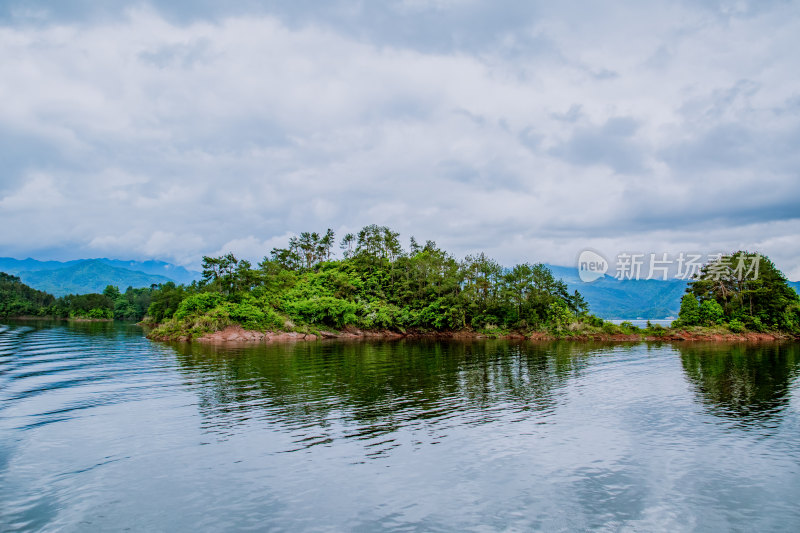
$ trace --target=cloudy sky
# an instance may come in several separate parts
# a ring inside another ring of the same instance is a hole
[[[580,251],[589,246],[612,257],[622,251],[656,252],[758,250],[768,254],[794,280],[800,274],[800,5],[785,1],[565,2],[445,0],[243,2],[4,1],[0,8],[0,256],[70,259],[86,257],[155,258],[196,267],[202,255],[228,251],[258,259],[299,231],[333,228],[339,236],[370,223],[390,225],[406,238],[431,239],[459,255],[484,250],[505,264],[525,261],[573,264]]]

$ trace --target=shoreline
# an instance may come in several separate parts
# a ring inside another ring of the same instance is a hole
[[[208,344],[244,343],[248,344],[329,340],[390,340],[413,339],[456,340],[485,340],[489,339],[538,341],[621,342],[697,342],[746,343],[776,342],[798,340],[797,336],[779,332],[746,332],[741,333],[695,332],[684,330],[668,331],[660,335],[649,335],[645,332],[628,334],[582,333],[559,335],[546,332],[521,333],[517,332],[493,335],[469,331],[435,332],[415,332],[403,333],[386,330],[362,330],[354,329],[340,332],[322,331],[315,333],[289,332],[264,332],[244,329],[240,326],[229,326],[221,330],[193,338],[187,335],[172,337],[147,334],[147,339],[163,342],[196,342]]]
[[[3,317],[0,320],[25,321],[56,321],[79,322],[113,322],[116,320],[112,318],[99,318],[77,317],[40,316],[28,315],[21,315],[23,316]]]

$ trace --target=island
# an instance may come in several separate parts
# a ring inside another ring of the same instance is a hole
[[[430,240],[421,245],[412,236],[408,250],[401,245],[397,231],[373,224],[344,236],[339,243],[342,258],[334,258],[335,234],[329,228],[325,233],[305,232],[290,239],[285,248],[275,248],[256,266],[231,254],[203,258],[203,279],[184,286],[170,282],[122,292],[110,285],[102,294],[74,295],[57,298],[23,285],[18,279],[3,273],[0,278],[0,316],[49,316],[79,319],[140,319],[151,339],[164,341],[255,342],[333,338],[404,337],[623,340],[727,340],[758,341],[796,338],[800,333],[800,298],[771,260],[754,252],[735,251],[703,266],[688,286],[677,320],[669,327],[650,325],[641,329],[628,322],[614,324],[592,314],[580,292],[572,291],[543,264],[524,263],[505,268],[482,252],[459,260]]]

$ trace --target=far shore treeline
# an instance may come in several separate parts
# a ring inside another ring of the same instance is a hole
[[[152,301],[152,295],[162,290],[158,285],[145,288],[129,288],[122,294],[116,287],[108,286],[101,295],[95,293],[65,296],[57,298],[48,293],[34,289],[22,283],[19,277],[0,272],[0,317],[25,317],[80,318],[98,320],[140,320],[144,318]]]
[[[627,333],[636,328],[624,323],[618,327],[590,314],[588,305],[577,291],[569,292],[565,283],[555,277],[545,265],[523,263],[506,269],[482,253],[458,260],[431,241],[420,244],[412,236],[408,250],[400,245],[399,234],[383,226],[371,225],[340,240],[341,259],[334,258],[336,240],[331,229],[324,233],[305,232],[291,239],[286,248],[276,248],[256,266],[231,254],[203,258],[203,280],[180,286],[171,282],[123,292],[109,285],[101,294],[72,295],[58,298],[26,286],[13,276],[0,273],[0,317],[27,315],[100,319],[142,320],[157,327],[158,338],[192,338],[236,324],[250,330],[312,332],[349,329],[430,332],[471,331],[488,334],[543,331],[556,335],[582,333]],[[737,333],[747,331],[779,331],[800,334],[800,298],[768,258],[738,251],[704,267],[690,283],[674,328],[714,328]],[[741,265],[759,258],[758,278],[747,279]]]

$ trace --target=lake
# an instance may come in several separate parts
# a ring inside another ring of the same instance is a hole
[[[741,345],[482,341],[462,342],[324,342],[228,347],[150,342],[136,325],[115,323],[8,322],[0,324],[0,530],[94,530],[172,531],[185,530],[356,531],[640,530],[645,531],[800,530],[800,344]]]

